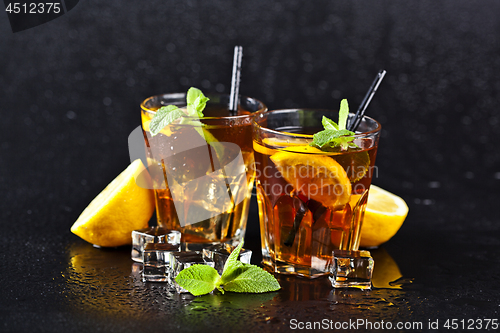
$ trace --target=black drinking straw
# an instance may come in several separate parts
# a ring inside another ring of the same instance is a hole
[[[386,70],[380,70],[364,98],[355,115],[350,123],[349,130],[355,132],[361,121],[369,104],[378,88],[386,73]]]
[[[241,68],[243,51],[242,50],[242,46],[235,46],[234,50],[233,67],[232,77],[231,84],[231,88],[229,106],[229,110],[231,115],[237,115],[238,100],[239,90],[241,75]]]

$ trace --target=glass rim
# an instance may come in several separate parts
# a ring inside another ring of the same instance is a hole
[[[268,133],[277,134],[292,137],[313,139],[313,135],[307,134],[294,133],[276,130],[272,129],[262,126],[257,122],[257,117],[253,121],[253,126],[258,128],[256,130],[261,130]],[[313,111],[317,112],[322,111],[337,112],[339,111],[328,109],[302,108],[298,108],[294,109],[280,109],[267,111],[265,114],[267,116],[274,114],[295,112],[299,110],[306,111]],[[371,117],[365,115],[362,119],[366,118],[372,121],[377,125],[375,129],[366,132],[356,133],[354,135],[355,138],[362,138],[374,134],[378,132],[382,129],[382,125],[378,121]],[[350,112],[349,115],[353,115],[355,114]]]
[[[251,100],[257,102],[261,106],[259,110],[250,112],[250,114],[246,115],[239,115],[219,117],[202,117],[202,118],[187,116],[183,116],[186,118],[193,118],[207,120],[213,120],[222,119],[226,120],[237,119],[242,119],[255,116],[268,111],[268,107],[260,100],[255,98],[242,95],[239,95],[239,99],[246,99]],[[145,106],[145,103],[150,100],[155,98],[159,98],[167,96],[172,99],[181,99],[186,97],[187,93],[177,92],[179,93],[171,93],[159,94],[148,97],[141,102],[141,110],[147,113],[151,114],[155,114],[157,112]],[[213,96],[231,96],[226,93],[208,93],[204,95],[208,97]]]

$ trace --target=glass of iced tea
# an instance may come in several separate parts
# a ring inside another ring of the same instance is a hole
[[[209,100],[203,112],[204,117],[188,121],[175,121],[163,128],[159,134],[152,136],[149,130],[149,125],[157,110],[162,106],[173,105],[183,108],[186,104],[186,93],[175,93],[148,97],[141,105],[142,128],[146,145],[146,155],[155,193],[157,222],[160,227],[181,231],[183,250],[199,250],[208,245],[224,242],[235,246],[244,238],[252,188],[255,177],[254,158],[252,143],[252,121],[255,116],[268,110],[263,103],[253,98],[239,96],[238,111],[233,114],[228,109],[229,95],[219,94],[207,94]],[[192,126],[195,122],[200,126]]]
[[[269,111],[256,117],[254,124],[254,136],[253,145],[255,153],[256,173],[256,184],[260,223],[263,263],[279,273],[315,277],[328,274],[332,264],[332,250],[358,250],[362,223],[372,177],[376,176],[375,160],[381,126],[376,120],[365,116],[362,120],[349,147],[337,147],[324,151],[309,145],[313,140],[313,134],[323,130],[322,122],[323,116],[337,120],[338,111],[311,109],[290,109]],[[350,120],[355,115],[349,114]]]

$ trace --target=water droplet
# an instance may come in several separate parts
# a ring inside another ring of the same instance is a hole
[[[207,309],[206,307],[200,306],[194,306],[190,309],[193,311],[206,311]]]
[[[389,281],[389,285],[397,287],[401,287],[406,284],[410,284],[414,282],[414,278],[406,278],[402,277],[394,281],[390,282]]]

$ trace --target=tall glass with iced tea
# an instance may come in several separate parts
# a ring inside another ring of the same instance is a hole
[[[357,250],[359,246],[360,233],[371,181],[376,174],[375,160],[381,126],[372,118],[364,117],[354,137],[353,145],[346,149],[338,148],[323,151],[309,145],[313,140],[313,134],[323,130],[322,116],[337,120],[338,111],[307,109],[270,111],[256,117],[254,124],[254,143],[256,170],[256,184],[259,208],[263,263],[271,267],[275,272],[313,277],[327,275],[332,261],[332,251],[336,249],[347,250]]]
[[[152,136],[149,130],[149,123],[159,108],[168,105],[175,105],[181,108],[186,105],[186,93],[156,95],[147,99],[141,105],[142,127],[146,145],[146,155],[155,193],[157,221],[159,226],[180,231],[182,235],[181,241],[186,249],[199,249],[206,245],[223,242],[238,245],[245,233],[250,199],[255,175],[252,142],[252,123],[254,116],[266,111],[266,106],[256,99],[240,96],[237,115],[230,114],[228,109],[229,95],[208,94],[209,100],[204,111],[204,117],[193,121],[200,125],[197,127],[178,120],[166,126],[159,134]]]

